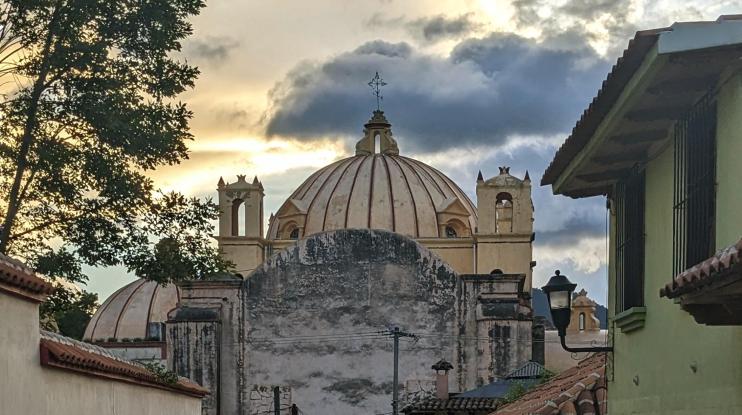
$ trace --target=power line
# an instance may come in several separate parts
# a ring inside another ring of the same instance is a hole
[[[388,331],[345,333],[287,336],[270,337],[248,338],[247,343],[257,344],[276,345],[307,343],[338,342],[364,340],[381,340],[389,337]],[[505,342],[530,344],[535,343],[559,343],[557,339],[549,340],[532,340],[495,336],[463,336],[450,334],[428,333],[423,334],[416,334],[413,340],[400,339],[403,341],[416,342],[423,340],[439,339],[437,340],[452,339],[461,342]],[[576,342],[577,343],[593,343],[593,339],[592,341]]]

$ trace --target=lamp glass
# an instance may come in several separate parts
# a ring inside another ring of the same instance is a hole
[[[551,310],[562,309],[570,309],[570,292],[566,290],[564,291],[554,291],[549,294],[550,306]]]

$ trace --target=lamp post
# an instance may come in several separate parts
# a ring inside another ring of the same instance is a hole
[[[565,338],[566,334],[566,329],[570,322],[571,316],[571,312],[572,294],[576,288],[576,284],[570,282],[566,276],[560,274],[560,270],[556,270],[554,275],[542,289],[546,293],[553,322],[557,329],[560,339],[562,347],[567,351],[575,353],[578,352],[608,352],[613,351],[613,347],[585,347],[575,348],[567,346]]]

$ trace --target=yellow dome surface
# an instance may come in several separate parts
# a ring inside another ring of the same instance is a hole
[[[291,230],[301,228],[300,237],[331,230],[350,228],[364,228],[388,230],[414,238],[444,238],[447,224],[455,222],[457,231],[471,235],[476,227],[476,208],[468,197],[454,182],[439,171],[419,161],[395,154],[376,153],[372,154],[360,154],[337,161],[315,172],[287,199],[270,221],[267,239],[290,239]]]
[[[99,308],[89,322],[83,337],[84,341],[107,341],[113,337],[117,340],[128,339],[146,339],[148,335],[148,327],[150,323],[164,323],[167,319],[167,313],[176,307],[179,297],[178,288],[173,284],[162,286],[155,282],[140,279],[123,287],[110,296]]]

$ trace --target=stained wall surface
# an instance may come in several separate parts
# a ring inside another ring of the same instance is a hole
[[[432,377],[431,365],[442,357],[452,362],[455,352],[456,274],[445,262],[411,239],[390,232],[374,230],[341,230],[317,235],[297,242],[269,260],[248,277],[243,286],[248,346],[244,376],[248,390],[258,390],[273,385],[286,385],[291,387],[291,399],[306,413],[335,414],[389,412],[393,370],[392,340],[374,333],[395,326],[421,336],[416,343],[405,339],[401,342],[400,363],[400,385]],[[458,390],[452,383],[451,391]]]

